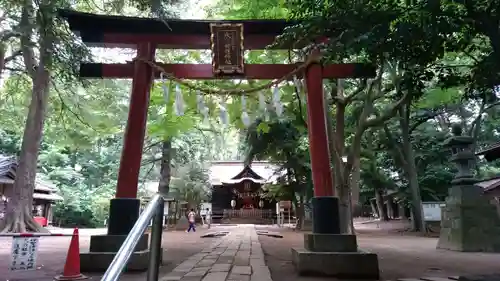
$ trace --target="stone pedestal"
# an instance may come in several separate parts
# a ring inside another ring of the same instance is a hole
[[[304,234],[304,244],[305,248],[292,248],[292,261],[297,270],[300,275],[325,276],[330,276],[344,279],[379,279],[379,270],[377,254],[360,251],[357,249],[356,235],[328,234]]]
[[[80,254],[81,272],[103,272],[107,269],[132,228],[137,220],[139,215],[140,200],[136,199],[122,198],[111,199],[110,206],[110,211],[107,235],[99,235],[91,236],[89,252]],[[125,269],[127,271],[146,271],[148,268],[149,254],[149,234],[144,234],[138,243]]]
[[[379,272],[378,259],[376,254],[364,252],[358,250],[356,236],[352,235],[339,234],[338,198],[332,197],[321,197],[319,198],[313,198],[313,234],[304,234],[304,248],[292,248],[292,262],[300,275],[325,276],[330,276],[338,278],[353,279],[359,278],[366,279],[379,279]]]
[[[457,168],[457,173],[451,183],[451,187],[444,208],[442,209],[440,237],[438,243],[437,248],[457,251],[478,252],[500,252],[500,220],[495,206],[490,202],[491,198],[483,194],[483,190],[479,187],[474,185],[478,182],[474,177],[473,170],[475,163],[475,156],[472,150],[473,139],[468,136],[462,136],[462,128],[458,125],[453,125],[452,130],[453,136],[449,138],[445,141],[444,146],[451,148],[452,156],[450,160],[456,164]]]
[[[80,256],[81,272],[104,272],[109,266],[111,262],[126,238],[126,235],[98,235],[96,236],[91,236],[90,245],[90,251],[86,253],[81,253]],[[132,255],[125,269],[127,271],[145,271],[148,269],[149,253],[148,245],[149,238],[149,234],[144,234],[141,238]]]
[[[491,198],[483,194],[481,188],[472,185],[455,185],[450,188],[449,195],[446,200],[446,205],[442,208],[441,227],[440,237],[437,248],[457,251],[472,252],[500,252],[500,219],[495,206],[490,202]]]

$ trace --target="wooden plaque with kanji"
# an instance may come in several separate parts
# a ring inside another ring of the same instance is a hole
[[[220,24],[210,23],[211,35],[212,65],[214,73],[218,75],[225,75],[244,74],[244,48],[243,44],[244,40],[243,28],[243,24]]]

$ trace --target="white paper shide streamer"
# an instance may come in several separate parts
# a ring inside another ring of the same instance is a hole
[[[163,97],[166,103],[170,102],[169,101],[169,94],[170,90],[168,85],[167,84],[167,79],[166,81],[163,71],[161,74],[162,85],[163,93]]]
[[[273,93],[272,97],[273,105],[275,109],[276,113],[278,117],[281,117],[283,113],[283,104],[281,103],[280,96],[280,91],[278,87],[277,86],[273,88]]]
[[[197,109],[200,113],[203,113],[203,110],[205,106],[203,98],[199,90],[197,90],[196,93]]]
[[[176,94],[174,104],[174,109],[177,116],[181,116],[184,115],[184,108],[185,106],[183,98],[179,83],[176,86]]]
[[[204,101],[203,97],[200,94],[199,96],[199,108],[200,112],[203,116],[204,118],[203,122],[205,125],[209,125],[209,109]]]
[[[203,109],[203,111],[201,112],[204,118],[203,123],[203,124],[208,125],[209,125],[209,111],[208,107],[205,106]]]
[[[229,116],[227,111],[225,102],[223,101],[222,100],[219,104],[220,114],[221,123],[225,126],[228,125],[229,121]]]
[[[242,109],[241,120],[244,126],[246,127],[250,126],[251,121],[246,109],[246,100],[245,96],[241,96],[241,103]]]
[[[204,118],[203,123],[207,125],[209,120],[208,116],[209,110],[204,101],[203,97],[198,89],[196,92],[197,108],[197,110],[202,114]]]
[[[293,82],[296,88],[298,93],[301,93],[302,89],[302,85],[301,81],[296,77],[298,76],[293,76]]]
[[[268,122],[270,118],[269,119],[269,114],[267,108],[266,99],[262,92],[259,92],[259,108],[264,114],[265,121]]]

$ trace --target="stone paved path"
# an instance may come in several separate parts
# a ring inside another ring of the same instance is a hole
[[[199,253],[193,255],[180,264],[169,273],[158,280],[162,281],[256,281],[272,281],[269,269],[265,264],[264,256],[261,245],[258,239],[254,225],[241,225],[231,229],[228,235],[215,241],[208,247],[204,249]]]

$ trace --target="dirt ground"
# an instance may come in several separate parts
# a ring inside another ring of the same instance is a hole
[[[356,225],[358,236],[358,244],[360,249],[373,252],[378,254],[381,280],[394,280],[402,278],[437,277],[443,277],[476,274],[495,274],[500,273],[500,254],[472,253],[466,253],[436,250],[437,238],[427,237],[420,237],[413,233],[399,231],[405,225],[397,222],[389,224],[360,224]],[[291,262],[291,247],[303,247],[303,232],[297,232],[290,229],[281,229],[275,228],[271,231],[279,231],[285,236],[281,239],[264,236],[258,236],[266,256],[266,262],[270,269],[274,281],[308,281],[333,280],[330,278],[298,277]]]
[[[12,238],[0,237],[0,281],[52,281],[55,276],[62,272],[70,241],[70,237],[41,237],[39,243],[39,250],[37,260],[38,269],[33,271],[17,272],[12,272],[8,270],[10,259],[11,244]],[[216,238],[200,238],[200,235],[208,231],[202,228],[198,228],[196,233],[186,233],[182,231],[170,231],[164,232],[162,244],[164,249],[163,258],[163,265],[160,270],[160,276],[165,273],[169,272],[186,258],[198,252]],[[88,252],[90,239],[90,235],[105,233],[105,230],[80,230],[80,252]],[[128,281],[137,280],[145,280],[146,274],[142,273],[140,274],[125,274],[120,280]],[[92,280],[99,280],[99,275],[90,275]]]
[[[436,250],[437,238],[419,237],[412,233],[400,232],[407,226],[402,222],[392,222],[390,223],[360,223],[356,224],[358,243],[361,249],[373,252],[378,254],[382,280],[394,280],[402,278],[437,277],[443,277],[474,274],[487,274],[500,273],[500,254],[465,253]],[[46,237],[40,238],[37,264],[39,268],[35,271],[23,272],[9,272],[8,267],[10,260],[11,242],[12,238],[1,237],[0,242],[0,281],[47,281],[51,280],[62,271],[70,239],[69,237]],[[280,239],[263,236],[258,236],[266,257],[266,262],[270,269],[274,281],[312,281],[333,280],[329,278],[298,277],[291,263],[290,247],[303,247],[303,232],[296,232],[288,228],[280,228],[265,226],[257,226],[257,229],[264,229],[281,232],[285,238]],[[207,229],[198,228],[197,234],[178,231],[171,231],[165,232],[163,237],[164,257],[164,265],[161,269],[160,276],[170,271],[189,256],[198,252],[217,238],[199,238]],[[80,248],[82,252],[88,251],[90,235],[103,234],[105,230],[80,230]],[[145,280],[145,273],[140,274],[126,274],[120,279],[124,281]],[[94,274],[92,280],[99,280],[98,276]]]

